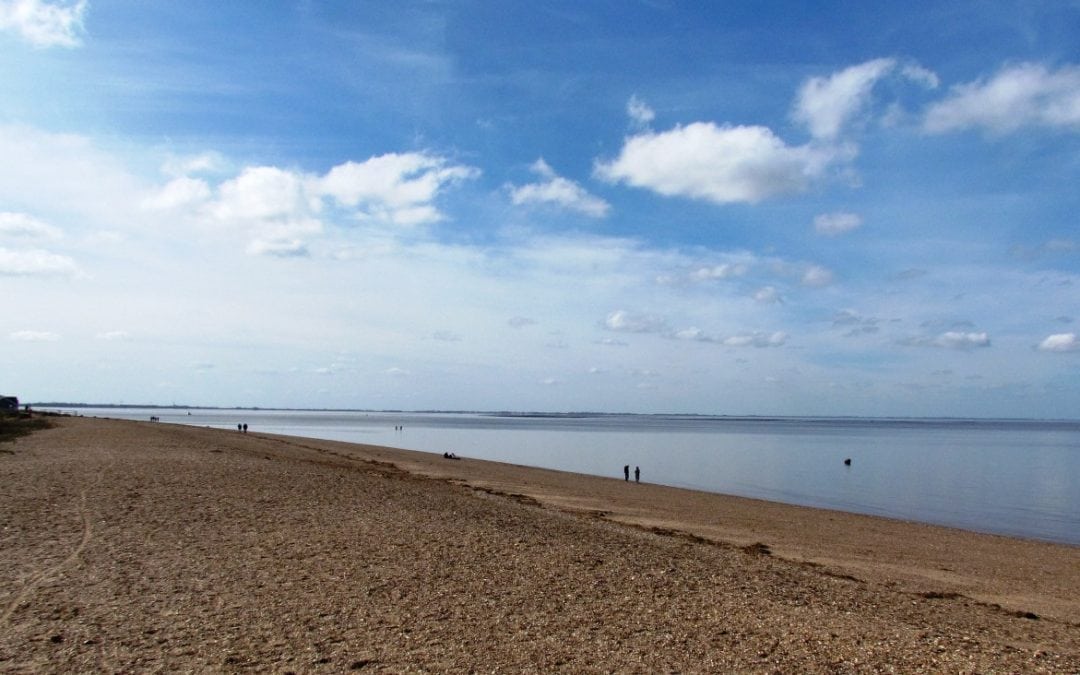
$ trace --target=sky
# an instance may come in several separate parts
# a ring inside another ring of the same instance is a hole
[[[613,2],[286,1],[0,0],[0,392],[28,401],[423,410],[580,411],[719,414],[1080,418],[1080,3],[1074,1],[855,3],[621,1]]]

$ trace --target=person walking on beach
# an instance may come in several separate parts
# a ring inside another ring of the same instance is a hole
[[[624,480],[628,482],[629,480],[629,465],[624,465]]]
[[[635,482],[638,483],[640,482],[640,468],[639,466],[635,466],[634,474],[635,478]]]

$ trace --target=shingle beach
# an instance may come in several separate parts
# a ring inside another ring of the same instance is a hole
[[[1080,548],[622,481],[622,477],[601,478],[468,459],[468,448],[454,448],[464,459],[354,444],[160,424],[68,417],[54,419],[54,427],[0,445],[0,671],[5,672],[729,672],[1080,672]]]

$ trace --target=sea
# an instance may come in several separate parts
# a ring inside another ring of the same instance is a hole
[[[54,410],[78,415],[143,420],[156,416],[161,422],[231,429],[246,423],[251,431],[380,445],[526,465],[622,479],[624,467],[639,468],[643,482],[953,527],[962,529],[1080,546],[1080,420],[763,417],[668,415],[399,412],[107,407]]]

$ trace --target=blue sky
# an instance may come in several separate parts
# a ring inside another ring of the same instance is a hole
[[[771,414],[1080,417],[1080,2],[783,3],[571,2],[183,2],[0,0],[0,342],[0,389],[30,400],[258,406]]]

